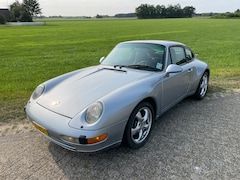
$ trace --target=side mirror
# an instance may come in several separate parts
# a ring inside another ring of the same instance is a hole
[[[101,57],[99,61],[100,64],[104,61],[105,57]]]
[[[171,73],[178,73],[183,71],[182,67],[178,65],[174,64],[170,64],[167,68],[166,71],[166,75],[169,75]]]

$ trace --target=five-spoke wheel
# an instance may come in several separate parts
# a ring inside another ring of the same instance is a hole
[[[154,119],[154,112],[153,108],[151,104],[147,102],[142,102],[144,103],[141,103],[135,108],[130,117],[125,130],[125,135],[124,139],[128,147],[136,149],[139,148],[144,145],[148,138],[149,137],[152,126]]]
[[[195,98],[200,100],[204,98],[207,92],[208,88],[209,75],[207,71],[203,74],[203,75],[200,81],[197,89],[195,93]]]

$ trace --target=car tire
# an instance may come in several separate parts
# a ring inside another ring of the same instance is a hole
[[[202,76],[197,89],[194,95],[195,98],[199,100],[202,100],[206,95],[208,88],[209,74],[206,70],[203,75],[204,76]]]
[[[151,104],[147,102],[142,102],[135,108],[131,114],[131,115],[125,129],[124,137],[124,141],[127,146],[133,149],[137,149],[143,146],[149,138],[152,127],[153,126],[154,118],[155,117],[153,108]]]

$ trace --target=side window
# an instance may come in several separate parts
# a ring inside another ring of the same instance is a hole
[[[186,62],[185,51],[183,47],[177,46],[175,47],[170,47],[170,54],[172,62],[172,64],[176,64],[179,65]]]
[[[186,55],[187,61],[188,61],[192,60],[194,56],[191,50],[187,48],[185,49]]]

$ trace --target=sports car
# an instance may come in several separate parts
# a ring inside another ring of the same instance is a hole
[[[96,152],[110,147],[117,146],[123,143],[130,148],[136,149],[142,147],[149,138],[154,123],[163,113],[188,96],[192,96],[200,100],[204,98],[207,92],[210,73],[210,69],[206,63],[199,60],[190,48],[183,44],[178,42],[155,40],[138,40],[118,43],[107,56],[100,59],[99,65],[89,67],[77,70],[60,76],[47,81],[41,84],[35,89],[25,107],[25,110],[28,118],[39,131],[51,141],[69,150],[80,152]]]

